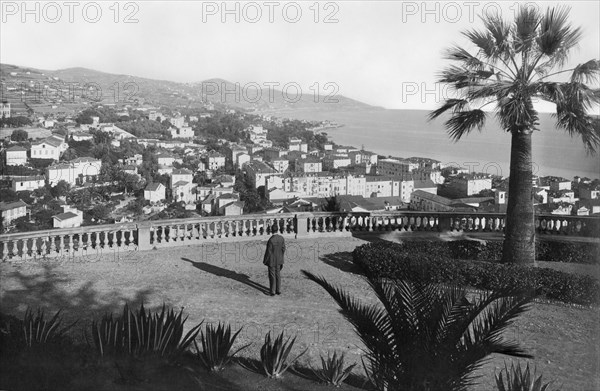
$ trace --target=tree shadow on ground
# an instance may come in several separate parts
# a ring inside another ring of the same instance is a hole
[[[339,252],[325,255],[320,257],[321,261],[344,272],[356,274],[361,274],[361,269],[352,262],[352,252],[346,251],[342,251],[344,252]]]
[[[210,273],[216,276],[225,277],[244,284],[261,292],[265,294],[270,294],[269,288],[251,280],[249,276],[245,274],[232,271],[228,269],[223,268],[203,262],[199,262],[191,260],[187,258],[180,258],[183,260],[192,264],[196,268],[205,272]]]
[[[120,312],[125,303],[136,306],[147,301],[153,290],[148,288],[139,290],[130,295],[125,295],[120,291],[116,289],[109,291],[99,291],[94,285],[94,281],[86,281],[78,286],[73,286],[79,282],[62,274],[59,267],[51,265],[40,265],[38,270],[33,271],[25,270],[16,270],[3,273],[2,280],[3,285],[1,299],[2,312],[15,314],[19,319],[27,307],[44,309],[48,311],[56,311],[62,308],[62,314],[65,320],[71,320],[82,319],[89,320],[98,318],[105,313]]]

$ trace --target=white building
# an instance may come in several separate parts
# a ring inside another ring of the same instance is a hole
[[[84,141],[88,141],[93,140],[93,135],[87,132],[81,131],[76,132],[72,133],[71,137],[72,137],[74,141],[79,141],[77,142]]]
[[[59,181],[63,180],[72,185],[78,185],[94,179],[101,173],[102,162],[101,160],[89,157],[81,157],[68,162],[60,163],[55,163],[47,168],[47,179],[51,186],[56,185]]]
[[[11,186],[12,190],[16,192],[21,191],[32,191],[41,188],[45,186],[45,176],[26,176],[24,177],[13,177]]]
[[[187,126],[181,126],[183,127],[172,128],[170,129],[171,135],[174,138],[192,139],[194,136],[194,132],[191,127]]]
[[[171,174],[171,185],[173,186],[174,183],[181,182],[181,181],[185,182],[192,183],[193,179],[193,173],[190,171],[186,169],[174,169]]]
[[[1,103],[0,104],[0,118],[10,118],[11,116],[11,104],[7,102],[3,102]]]
[[[72,207],[68,206],[63,206],[63,213],[53,216],[53,228],[67,228],[80,227],[83,222],[83,212]]]
[[[175,156],[168,154],[159,154],[157,157],[158,165],[163,166],[172,166],[175,160]]]
[[[0,202],[0,213],[3,220],[5,224],[10,224],[14,220],[18,218],[23,217],[27,215],[27,211],[28,205],[21,200],[13,202]]]
[[[266,181],[268,177],[275,176],[279,176],[283,175],[276,170],[265,163],[254,160],[246,164],[245,168],[248,176],[255,187],[258,188],[262,186],[266,186]]]
[[[165,199],[166,199],[166,190],[165,186],[160,183],[151,183],[146,186],[144,193],[144,198],[152,202],[157,203]]]
[[[267,141],[268,130],[263,128],[262,126],[251,126],[245,130],[249,135],[251,141],[256,144],[265,144]]]
[[[404,160],[395,159],[391,158],[384,159],[378,160],[377,165],[377,175],[383,175],[390,176],[401,177],[419,168],[419,164],[417,163]]]
[[[195,203],[196,199],[196,195],[195,188],[198,186],[192,182],[184,181],[173,182],[171,187],[173,200],[177,202],[183,202],[187,204]]]
[[[245,152],[242,153],[238,154],[237,153],[235,163],[238,168],[243,168],[246,163],[250,162],[251,159],[249,154]]]
[[[27,149],[23,147],[19,146],[14,146],[6,149],[6,164],[11,166],[26,165],[27,161]]]
[[[61,140],[55,137],[50,136],[44,139],[33,142],[31,146],[31,158],[36,159],[52,159],[58,161],[62,152],[68,149],[68,145]],[[66,148],[63,146],[66,145]]]
[[[206,160],[207,166],[209,170],[216,170],[225,166],[225,160],[226,160],[225,156],[215,151],[210,151],[206,156]]]

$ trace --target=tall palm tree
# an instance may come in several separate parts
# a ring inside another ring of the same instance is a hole
[[[457,287],[449,288],[431,284],[427,285],[408,281],[395,281],[385,280],[366,273],[366,279],[381,304],[365,305],[342,289],[332,285],[323,278],[303,270],[304,275],[324,288],[338,304],[344,317],[350,322],[365,346],[366,360],[365,369],[372,383],[380,390],[432,391],[437,390],[465,390],[475,382],[473,371],[480,367],[491,353],[499,353],[519,357],[530,357],[515,343],[503,340],[501,333],[521,314],[527,309],[532,297],[508,291],[481,294],[478,300],[468,300],[465,290]]]
[[[532,135],[538,124],[538,114],[533,105],[534,98],[554,103],[556,107],[556,125],[572,136],[579,135],[588,151],[594,154],[600,145],[600,127],[598,117],[588,114],[600,101],[599,89],[590,88],[587,84],[597,83],[600,69],[600,61],[594,59],[571,68],[562,70],[581,37],[581,29],[572,27],[568,22],[569,9],[562,7],[549,9],[543,14],[531,7],[521,7],[512,24],[496,16],[487,15],[482,17],[485,29],[466,31],[462,33],[475,46],[475,55],[460,46],[451,47],[446,54],[446,58],[455,62],[441,73],[440,82],[448,85],[456,94],[455,98],[447,99],[443,105],[430,113],[430,120],[450,111],[450,118],[444,123],[451,138],[457,141],[476,128],[481,131],[489,114],[483,108],[490,105],[503,129],[512,134],[511,146],[509,192],[502,262],[521,263],[533,263],[535,259],[535,239],[534,212],[532,198]],[[566,81],[556,81],[552,78],[569,72],[571,77]]]

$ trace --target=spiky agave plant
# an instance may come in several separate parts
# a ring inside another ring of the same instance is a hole
[[[290,336],[284,343],[284,333],[283,331],[272,341],[270,330],[265,337],[265,342],[262,347],[260,353],[261,361],[266,375],[271,378],[279,377],[309,349],[306,349],[292,360],[288,362],[288,357],[295,342],[296,338],[295,336],[292,340]]]
[[[43,309],[38,309],[36,314],[29,308],[27,308],[22,324],[22,329],[25,346],[30,348],[36,345],[41,345],[46,343],[55,342],[64,336],[68,330],[72,328],[77,322],[77,320],[71,324],[61,328],[62,318],[60,315],[61,310],[57,311],[52,318],[48,319],[49,320],[44,319],[45,315]]]
[[[505,368],[495,375],[495,378],[498,391],[550,391],[550,387],[551,383],[543,383],[542,376],[536,377],[536,370],[531,371],[528,362],[524,371],[519,363],[515,366],[512,362],[509,369],[505,361]],[[506,378],[504,378],[503,373],[505,373]]]
[[[136,314],[125,304],[122,315],[116,318],[111,314],[105,314],[99,322],[93,321],[91,327],[93,342],[101,356],[116,354],[125,354],[135,356],[141,356],[147,354],[151,354],[169,358],[175,357],[189,347],[199,333],[202,322],[191,329],[184,335],[184,325],[187,319],[183,317],[183,309],[178,314],[172,309],[167,311],[164,303],[160,313],[147,312],[142,304]]]
[[[350,374],[356,364],[352,364],[345,368],[345,358],[343,352],[339,357],[335,351],[332,357],[331,353],[327,355],[327,360],[321,355],[321,362],[322,366],[318,369],[312,368],[312,371],[318,379],[327,384],[339,387],[342,383]]]
[[[320,277],[306,271],[301,271],[307,278],[323,287],[340,306],[342,315],[354,326],[355,331],[365,345],[365,370],[370,380],[378,390],[393,390],[398,389],[414,391],[437,390],[465,390],[475,382],[473,371],[480,367],[491,353],[499,353],[517,357],[530,357],[515,343],[503,340],[501,334],[519,315],[525,312],[532,298],[513,291],[499,291],[481,294],[477,300],[468,300],[465,289],[413,282],[387,280],[367,275],[366,280],[381,304],[367,305]]]
[[[238,335],[242,331],[242,327],[232,336],[230,324],[226,326],[220,322],[216,327],[211,324],[207,324],[204,331],[201,332],[201,336],[202,352],[198,347],[196,341],[193,342],[196,349],[196,356],[206,369],[213,372],[222,370],[231,360],[237,353],[251,345],[247,344],[230,354],[231,349]]]

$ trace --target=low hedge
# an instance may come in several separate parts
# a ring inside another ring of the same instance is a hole
[[[593,243],[583,243],[552,241],[538,241],[536,244],[536,261],[594,264],[600,263],[600,245]],[[502,256],[502,242],[494,241],[483,242],[470,240],[457,240],[459,241],[437,242],[427,242],[427,247],[451,255],[452,258],[466,260],[488,261],[492,262],[501,260]]]
[[[476,242],[463,241],[445,242],[433,242],[429,241],[400,244],[385,242],[376,242],[357,247],[353,252],[353,262],[366,273],[371,273],[379,277],[403,279],[433,283],[450,283],[485,290],[493,290],[503,288],[510,288],[528,291],[545,298],[569,303],[587,305],[600,303],[600,283],[593,277],[563,272],[545,268],[488,262],[477,260],[486,257],[502,244],[496,243],[489,247],[471,244]]]

